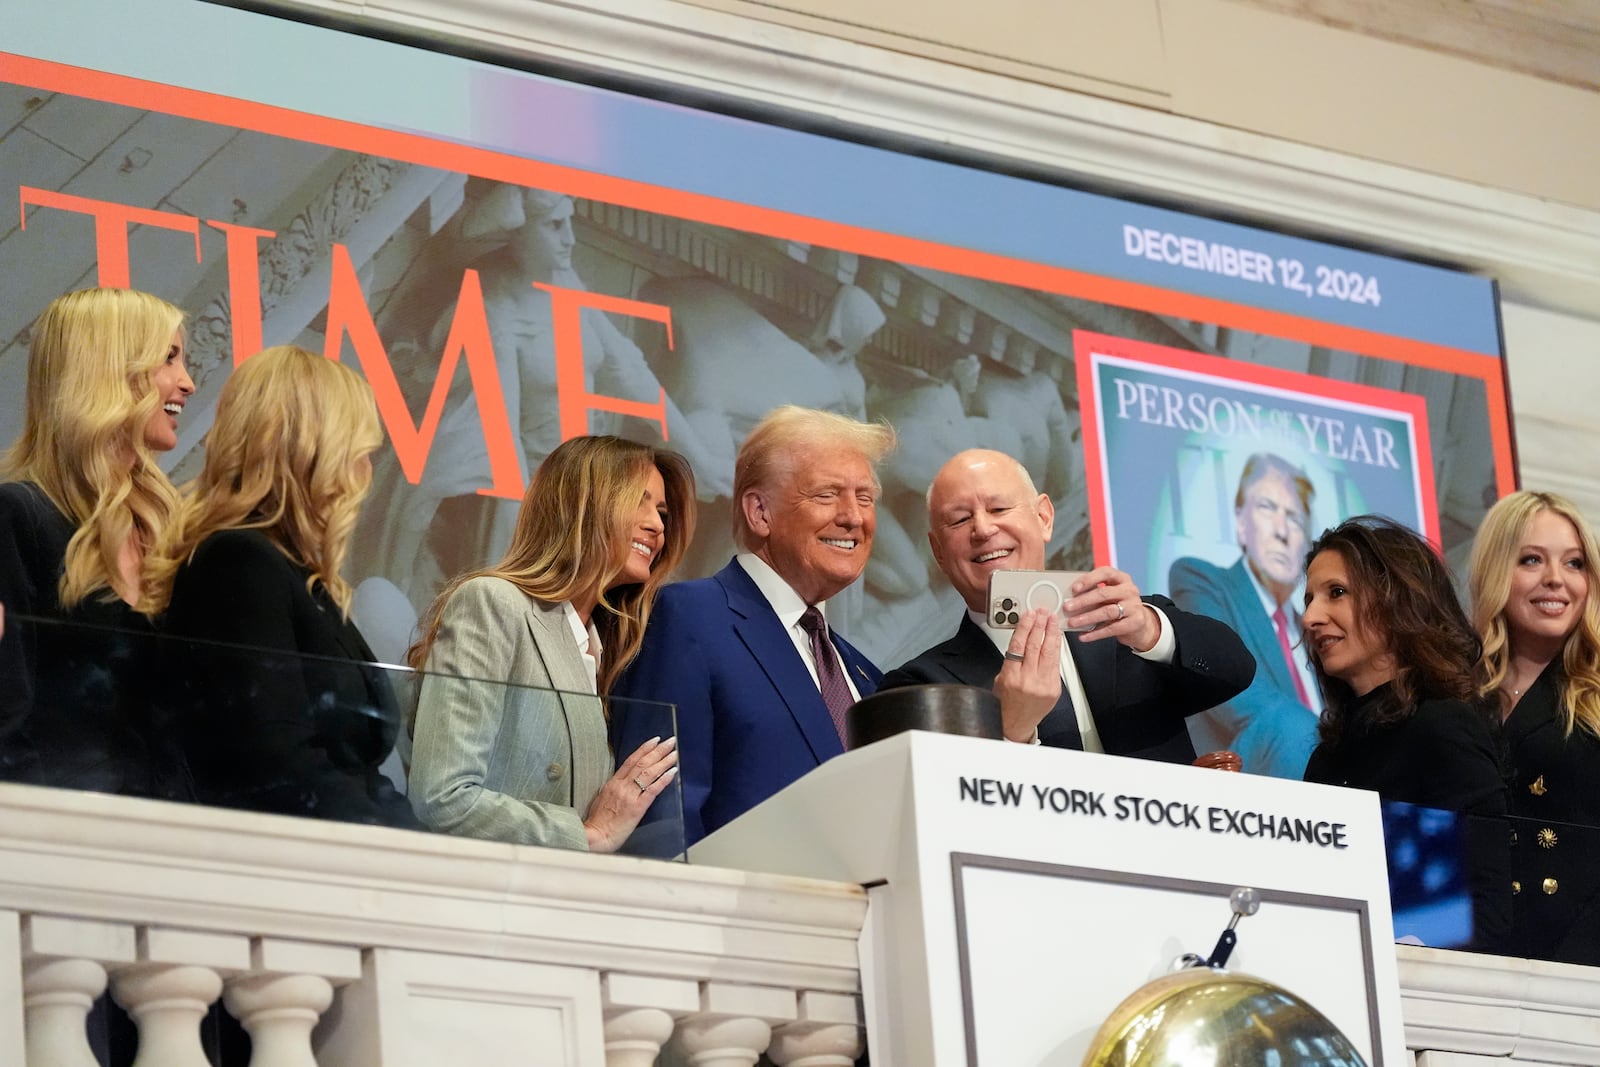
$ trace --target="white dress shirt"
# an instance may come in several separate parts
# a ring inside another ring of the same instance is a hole
[[[585,666],[588,676],[590,694],[597,694],[598,660],[603,651],[600,637],[592,622],[585,624],[570,602],[563,602],[562,606],[564,615],[571,629],[573,638]]]
[[[1060,653],[1060,671],[1063,688],[1070,698],[1077,722],[1084,751],[1101,753],[1105,751],[1097,729],[1082,681],[1070,652],[1067,637],[1064,633]],[[1175,653],[1176,641],[1169,621],[1162,610],[1148,604],[1159,618],[1160,634],[1153,648],[1142,652],[1133,649],[1134,654],[1153,662],[1170,664]],[[990,625],[986,614],[969,610],[968,617],[985,632],[1002,654],[1008,649],[1015,630],[995,628]]]
[[[809,606],[777,572],[764,560],[752,553],[741,552],[734,557],[756,585],[780,620],[820,692],[820,683],[816,664],[812,654],[810,636],[800,625],[801,617]],[[849,688],[853,700],[860,700],[860,694],[847,666],[840,656],[840,669]],[[816,605],[826,622],[826,601]]]

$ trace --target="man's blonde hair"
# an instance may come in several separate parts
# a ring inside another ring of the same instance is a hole
[[[886,423],[868,423],[830,412],[785,404],[770,411],[746,438],[736,458],[733,494],[733,538],[742,549],[755,550],[760,540],[750,527],[742,503],[746,493],[753,489],[769,489],[797,473],[806,452],[823,449],[845,448],[859,453],[873,469],[896,445],[895,431]]]

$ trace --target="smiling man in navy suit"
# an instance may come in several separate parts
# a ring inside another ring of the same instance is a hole
[[[843,750],[844,713],[855,700],[874,692],[882,676],[876,667],[827,626],[826,602],[861,576],[872,547],[879,485],[873,467],[895,445],[893,429],[819,411],[784,405],[757,424],[739,451],[735,466],[734,535],[742,550],[716,576],[667,586],[658,596],[639,655],[613,688],[613,695],[676,704],[686,840],[691,845]],[[630,753],[654,732],[653,725],[620,704],[612,713],[613,750]]]

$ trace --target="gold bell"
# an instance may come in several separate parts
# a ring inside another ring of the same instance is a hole
[[[1195,967],[1159,977],[1139,988],[1115,1008],[1095,1034],[1081,1067],[1222,1067],[1226,1065],[1275,1063],[1285,1067],[1366,1067],[1365,1061],[1342,1032],[1310,1004],[1279,986],[1258,977],[1206,967]]]

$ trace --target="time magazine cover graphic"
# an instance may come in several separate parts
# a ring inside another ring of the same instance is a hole
[[[1258,662],[1252,687],[1230,703],[1188,720],[1197,751],[1232,750],[1251,772],[1299,779],[1314,744],[1321,703],[1301,639],[1302,570],[1308,549],[1320,532],[1356,514],[1390,515],[1438,543],[1439,527],[1427,410],[1422,396],[1242,363],[1152,344],[1080,331],[1075,338],[1081,394],[1093,400],[1084,409],[1091,517],[1097,560],[1128,570],[1142,589],[1168,591],[1179,607],[1222,619],[1240,634]]]

